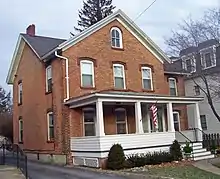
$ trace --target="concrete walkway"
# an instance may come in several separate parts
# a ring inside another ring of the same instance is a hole
[[[22,173],[21,173],[19,169],[13,167],[5,166],[0,166],[0,179],[23,179],[25,178]]]
[[[214,159],[202,160],[194,163],[193,165],[198,168],[203,170],[209,172],[219,175],[220,175],[220,168],[213,166],[212,164],[216,163],[220,163],[220,158],[218,158]]]

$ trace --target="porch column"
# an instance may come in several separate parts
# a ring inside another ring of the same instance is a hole
[[[142,119],[141,104],[139,101],[135,103],[135,114],[136,128],[136,133],[140,134],[144,133]]]
[[[170,101],[167,105],[167,114],[168,128],[168,132],[175,132],[174,124],[173,111],[172,103]]]
[[[194,104],[194,119],[195,125],[196,131],[195,129],[196,133],[197,141],[201,142],[203,139],[202,133],[202,129],[200,117],[199,105],[198,102]]]
[[[104,126],[103,113],[103,105],[102,101],[97,100],[96,105],[96,136],[105,136],[104,130]]]

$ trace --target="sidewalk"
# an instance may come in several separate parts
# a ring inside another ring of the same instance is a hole
[[[22,173],[21,173],[19,169],[13,167],[7,166],[1,166],[0,164],[0,179],[23,179],[25,178]]]
[[[219,160],[220,163],[220,160],[218,159],[212,159],[210,160],[202,160],[194,163],[193,165],[198,168],[206,171],[209,172],[219,175],[220,175],[220,168],[216,167],[211,164],[212,163],[215,161]]]

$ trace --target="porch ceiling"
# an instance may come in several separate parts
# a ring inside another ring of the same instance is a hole
[[[63,103],[67,105],[71,108],[74,108],[91,104],[95,103],[98,99],[104,102],[123,102],[134,103],[138,101],[140,102],[147,103],[169,103],[169,102],[177,104],[194,104],[198,102],[203,100],[205,98],[200,97],[182,96],[183,97],[176,96],[172,96],[158,95],[141,92],[131,92],[111,91],[106,91],[102,92],[98,92],[86,95],[73,98],[69,99],[67,102]]]

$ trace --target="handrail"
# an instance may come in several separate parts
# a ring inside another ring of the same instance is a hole
[[[193,141],[191,140],[181,132],[179,131],[175,131],[181,134],[182,136],[188,140],[189,140],[190,144],[191,142],[192,148],[193,146]],[[194,153],[192,153],[193,161],[194,159]]]
[[[202,130],[198,128],[194,128],[194,130],[198,130],[202,132],[202,133],[206,135],[206,133]]]

